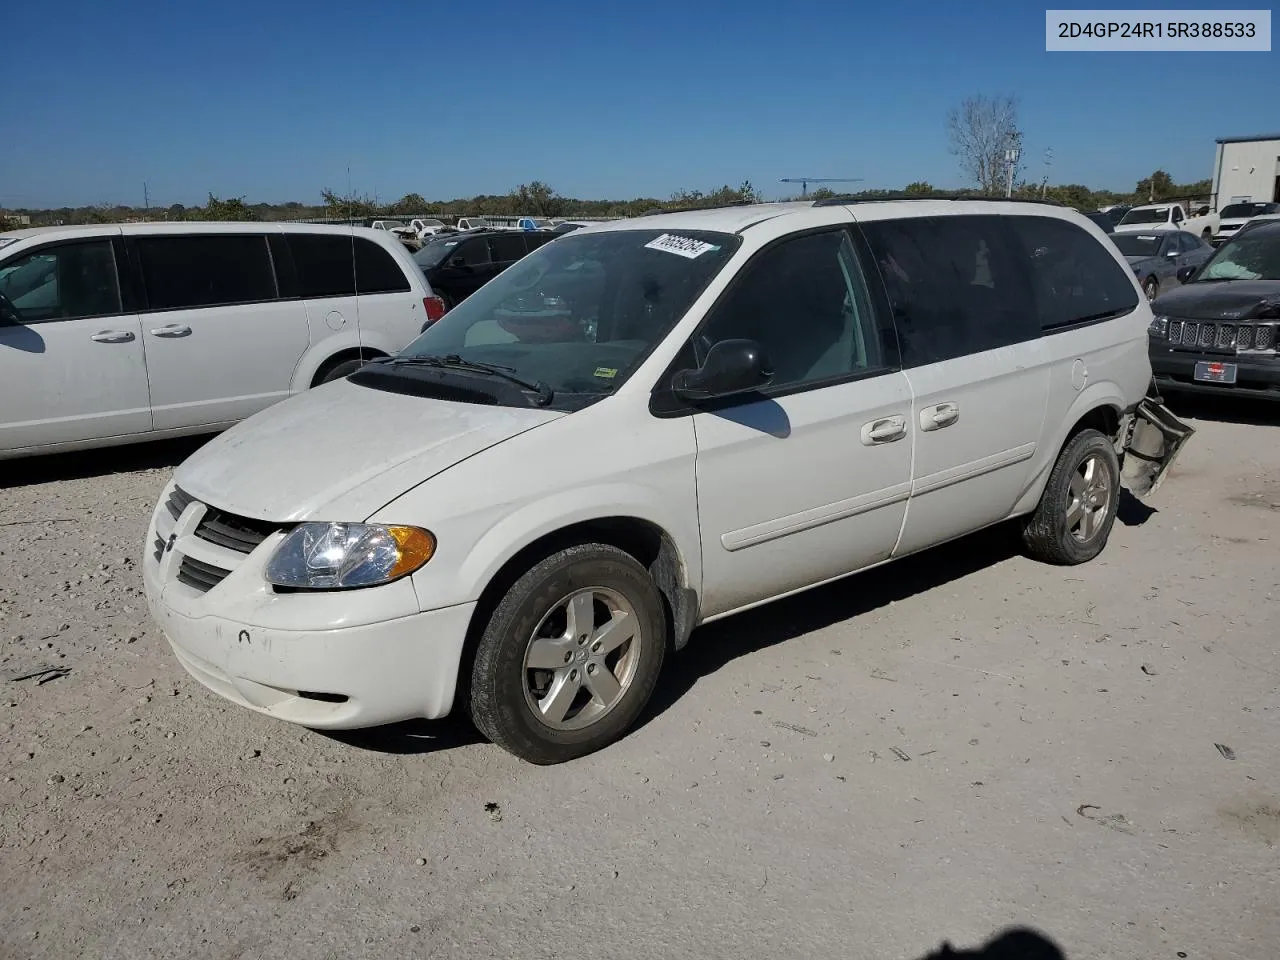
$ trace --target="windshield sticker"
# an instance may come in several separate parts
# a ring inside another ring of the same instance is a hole
[[[617,368],[610,368],[601,366],[596,368],[593,375],[597,378],[606,379],[611,379],[616,377],[618,372]]]
[[[647,248],[672,253],[690,259],[694,259],[707,252],[718,250],[718,246],[691,238],[668,234],[664,234],[643,245]]]

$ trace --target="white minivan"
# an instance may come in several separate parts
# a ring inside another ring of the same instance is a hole
[[[1011,202],[920,200],[744,206],[641,218],[581,229],[537,250],[464,301],[397,356],[270,409],[218,437],[180,466],[153,512],[143,565],[147,603],[184,667],[210,689],[248,708],[307,727],[333,729],[443,716],[460,705],[492,741],[537,764],[567,760],[610,743],[635,722],[654,688],[665,656],[685,645],[696,626],[1016,517],[1031,555],[1062,565],[1084,562],[1102,551],[1115,518],[1122,479],[1138,494],[1152,491],[1190,431],[1147,395],[1150,310],[1123,258],[1090,221],[1061,207]]]
[[[39,228],[0,234],[0,459],[218,430],[319,383],[348,375],[365,360],[395,354],[445,311],[404,245],[388,232],[319,225],[246,223],[156,223]]]

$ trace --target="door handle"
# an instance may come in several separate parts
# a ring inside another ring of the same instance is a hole
[[[906,432],[906,418],[901,416],[893,416],[872,421],[864,425],[861,429],[861,440],[864,445],[874,445],[896,441],[905,436]]]
[[[178,324],[170,324],[157,328],[150,329],[151,334],[158,337],[167,338],[175,338],[184,337],[190,335],[192,331],[189,326]]]
[[[130,342],[135,339],[134,333],[129,331],[115,330],[106,330],[92,335],[90,339],[95,342],[104,343],[119,343]]]
[[[934,431],[954,424],[959,419],[959,409],[957,403],[945,402],[923,409],[920,414],[920,426],[923,431]]]

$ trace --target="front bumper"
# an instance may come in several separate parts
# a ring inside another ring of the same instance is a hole
[[[1246,396],[1265,399],[1280,400],[1280,357],[1252,358],[1243,354],[1234,356],[1217,353],[1200,353],[1153,348],[1150,353],[1150,360],[1157,387],[1163,392],[1186,392]],[[1206,383],[1193,380],[1196,363],[1203,361],[1234,363],[1237,367],[1237,380],[1235,384]]]
[[[224,549],[195,535],[206,507],[194,501],[173,518],[162,499],[154,515],[142,564],[145,595],[151,615],[168,639],[180,663],[203,685],[231,701],[266,715],[316,729],[352,729],[416,718],[442,718],[453,706],[462,650],[475,602],[420,612],[411,579],[357,591],[276,594],[262,577],[262,567],[282,535],[269,536],[247,555]],[[201,589],[179,579],[179,567],[188,556],[232,572],[211,588]],[[155,546],[169,541],[167,550]]]

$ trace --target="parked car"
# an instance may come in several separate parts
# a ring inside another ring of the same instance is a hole
[[[273,408],[208,444],[178,468],[152,515],[142,570],[148,604],[184,667],[216,693],[274,718],[328,730],[442,715],[461,705],[490,740],[534,763],[560,762],[602,747],[625,733],[644,709],[668,655],[685,647],[695,626],[1015,517],[1030,553],[1056,564],[1084,563],[1105,547],[1123,484],[1150,492],[1190,432],[1144,394],[1151,378],[1145,335],[1152,315],[1125,261],[1075,213],[1035,204],[924,199],[844,205],[755,205],[638,218],[559,238],[493,280],[393,359],[369,365],[344,382]]]
[[[1170,290],[1180,282],[1177,278],[1179,271],[1187,267],[1195,268],[1201,266],[1212,254],[1213,248],[1199,237],[1185,231],[1162,230],[1151,233],[1114,233],[1112,240],[1131,266],[1148,300],[1154,300],[1161,292]]]
[[[158,223],[56,227],[0,233],[0,458],[117,444],[168,436],[217,431],[281,399],[351,373],[366,359],[393,354],[443,313],[443,306],[406,250],[386,231],[300,224],[225,223]]]
[[[515,229],[523,231],[527,231],[550,230],[553,225],[550,220],[541,218],[525,217],[520,217],[517,221]]]
[[[1214,245],[1219,245],[1234,236],[1243,226],[1256,217],[1280,213],[1280,203],[1268,202],[1243,202],[1226,205],[1219,213],[1221,222],[1213,241]]]
[[[371,222],[370,227],[371,229],[390,232],[403,231],[407,229],[406,224],[398,220],[394,220],[378,219]]]
[[[1110,234],[1114,233],[1114,223],[1111,217],[1106,213],[1098,210],[1097,212],[1085,213],[1084,216],[1095,224],[1105,233]]]
[[[409,227],[417,238],[424,241],[448,229],[442,220],[429,218],[417,218],[410,221]]]
[[[1197,208],[1193,216],[1189,216],[1181,203],[1163,203],[1132,207],[1127,211],[1116,226],[1116,232],[1150,232],[1161,229],[1182,230],[1201,236],[1206,242],[1211,240],[1218,228],[1220,218],[1206,205]]]
[[[451,309],[493,278],[531,251],[554,239],[556,235],[542,232],[524,232],[491,230],[443,237],[432,240],[413,256],[434,291],[444,300],[447,309]]]
[[[558,224],[551,228],[551,232],[559,234],[569,233],[580,229],[588,224],[571,221],[567,221]]]
[[[458,231],[467,231],[490,230],[495,228],[485,218],[477,217],[461,217],[457,222],[456,226]]]
[[[1221,393],[1280,400],[1280,357],[1276,356],[1280,320],[1280,218],[1253,222],[1217,250],[1198,271],[1185,270],[1183,286],[1160,297],[1152,305],[1154,317],[1150,333],[1150,357],[1157,385],[1162,392],[1196,392]]]
[[[1131,206],[1126,204],[1115,204],[1101,207],[1098,212],[1105,214],[1110,220],[1113,226],[1118,223],[1131,208]]]

